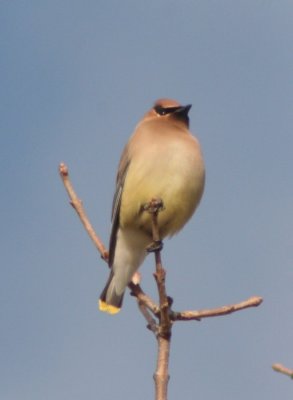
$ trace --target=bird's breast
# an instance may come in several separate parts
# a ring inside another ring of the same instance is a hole
[[[147,232],[151,235],[151,221],[150,216],[147,212],[142,210],[142,206],[154,198],[161,198],[164,204],[164,210],[159,213],[158,222],[159,220],[160,233],[162,237],[173,234],[180,230],[193,213],[201,198],[204,185],[204,166],[198,142],[191,136],[189,141],[180,140],[166,141],[159,145],[155,142],[145,148],[143,152],[132,158],[127,174],[124,185],[122,196],[120,214],[120,222],[121,226],[126,226],[136,227]]]

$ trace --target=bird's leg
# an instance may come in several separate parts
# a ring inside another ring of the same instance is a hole
[[[156,225],[154,231],[153,229],[153,233],[156,232],[155,236],[153,235],[153,241],[146,249],[148,253],[154,252],[162,250],[163,246],[163,243],[159,235],[159,230],[157,220],[158,213],[164,210],[164,205],[162,200],[160,199],[152,199],[150,202],[143,205],[142,210],[150,213],[152,217],[152,223]]]

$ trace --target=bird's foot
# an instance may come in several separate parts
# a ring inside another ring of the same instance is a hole
[[[152,214],[157,213],[164,210],[164,205],[162,199],[157,198],[153,198],[150,202],[143,204],[142,209],[143,211],[147,211]]]
[[[159,240],[155,241],[154,241],[149,245],[148,245],[146,249],[148,253],[156,252],[157,251],[161,251],[163,248],[163,241]]]

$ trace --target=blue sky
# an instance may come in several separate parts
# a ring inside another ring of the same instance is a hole
[[[165,242],[163,259],[167,272],[167,286],[176,310],[209,308],[240,301],[254,295],[264,296],[263,306],[229,316],[192,323],[178,323],[174,326],[170,365],[169,399],[262,399],[291,398],[293,393],[292,381],[271,371],[271,364],[278,361],[293,368],[292,334],[293,234],[292,136],[293,4],[291,0],[149,1],[15,1],[0,2],[1,84],[0,102],[1,150],[0,168],[1,192],[1,257],[0,306],[1,320],[0,396],[2,400],[146,399],[154,398],[152,376],[155,366],[156,344],[131,296],[126,296],[123,311],[114,318],[97,311],[97,299],[106,281],[108,272],[70,206],[57,173],[59,161],[68,163],[73,182],[99,235],[107,245],[110,229],[110,213],[116,170],[121,151],[137,122],[158,97],[172,97],[185,104],[192,103],[191,128],[202,144],[207,172],[207,182],[203,200],[194,218],[179,235]],[[150,257],[142,268],[143,288],[156,297],[152,275],[153,261]]]

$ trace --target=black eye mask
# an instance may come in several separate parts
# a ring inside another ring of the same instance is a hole
[[[167,107],[165,108],[159,105],[158,105],[154,107],[154,111],[155,110],[157,114],[161,115],[161,116],[174,113],[175,112],[181,108],[180,106],[174,107]]]

